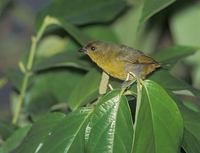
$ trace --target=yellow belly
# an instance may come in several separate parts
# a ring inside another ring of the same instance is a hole
[[[125,70],[125,65],[122,61],[121,63],[117,62],[111,62],[111,61],[108,63],[97,63],[99,66],[100,67],[107,73],[112,76],[112,77],[117,78],[121,80],[126,80],[127,74],[127,72]]]

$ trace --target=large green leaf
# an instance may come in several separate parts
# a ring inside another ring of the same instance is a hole
[[[20,128],[13,133],[4,143],[4,145],[3,143],[1,150],[2,148],[3,153],[9,153],[13,150],[18,147],[23,140],[24,138],[27,134],[31,127],[31,125],[30,125]]]
[[[133,122],[131,112],[127,99],[124,97],[122,97],[119,107],[119,108],[116,121],[114,140],[113,147],[113,153],[130,153],[132,148],[133,138]]]
[[[89,153],[123,153],[130,153],[131,151],[132,142],[133,138],[133,128],[130,110],[126,99],[124,96],[120,97],[120,91],[116,90],[110,92],[99,100],[97,105],[93,112],[89,123],[86,129],[86,152]]]
[[[125,7],[126,5],[126,1],[122,0],[85,0],[84,2],[79,0],[69,1],[71,0],[53,0],[53,1],[46,9],[42,10],[38,16],[38,22],[36,23],[40,24],[45,16],[48,15],[64,20],[71,23],[81,25],[79,24],[84,24],[98,22],[106,22],[111,20],[117,16]]]
[[[60,153],[67,152],[69,153],[74,152],[74,153],[78,152],[83,153],[84,151],[84,138],[85,128],[90,110],[88,109],[82,109],[80,110],[74,111],[74,112],[66,116],[60,114],[59,116],[52,115],[48,117],[43,118],[43,120],[41,120],[35,123],[29,134],[21,145],[15,152],[16,153],[28,153],[26,152],[33,153]]]
[[[61,120],[57,125],[52,131],[50,136],[44,141],[43,140],[43,145],[38,149],[38,153],[48,153],[46,152],[53,153],[64,153],[62,152],[74,153],[78,152],[83,153],[84,151],[84,137],[85,129],[87,121],[89,114],[89,110],[85,109],[84,109],[73,112]]]
[[[170,153],[168,152],[174,153],[179,151],[183,133],[183,121],[180,113],[178,108],[176,104],[163,88],[153,81],[147,80],[144,84],[142,91],[142,95],[141,99],[140,104],[137,104],[138,112],[136,121],[135,126],[135,132],[133,149],[133,153],[147,153],[145,152],[154,153]]]
[[[53,114],[49,114],[45,116],[44,116],[34,123],[34,124],[30,130],[28,134],[25,138],[21,144],[17,149],[12,152],[14,153],[35,153],[37,149],[40,145],[40,143],[44,142],[49,136],[51,134],[52,130],[57,124],[60,121],[64,118],[64,114],[58,113],[51,113]]]
[[[92,101],[96,98],[97,98],[99,86],[101,78],[101,73],[95,69],[89,71],[85,76],[76,86],[72,91],[69,97],[68,101],[68,105],[69,105],[71,109],[77,109],[78,107],[83,105]]]
[[[140,20],[140,23],[142,23],[149,19],[149,18],[155,14],[169,5],[176,1],[177,0],[144,0],[143,8],[142,13]]]
[[[27,136],[22,143],[13,153],[48,153],[61,153],[65,152],[72,153],[82,153],[88,150],[89,152],[94,149],[100,152],[105,149],[107,149],[104,152],[108,153],[112,151],[116,153],[126,152],[130,153],[131,151],[133,135],[133,128],[131,115],[128,103],[125,97],[120,95],[120,91],[111,91],[106,95],[101,98],[96,106],[92,109],[85,108],[79,109],[65,116],[62,114],[51,114],[42,118],[34,123],[30,131]],[[91,143],[95,143],[95,145],[91,145]]]

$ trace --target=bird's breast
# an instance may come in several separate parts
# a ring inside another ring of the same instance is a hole
[[[113,60],[102,60],[98,62],[97,61],[97,65],[100,67],[107,73],[113,77],[117,78],[121,80],[126,80],[127,74],[125,67],[125,63],[121,61]]]

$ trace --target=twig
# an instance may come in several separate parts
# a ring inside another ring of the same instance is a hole
[[[36,36],[32,37],[32,41],[28,58],[28,61],[26,67],[21,61],[20,63],[20,67],[21,71],[25,74],[24,75],[22,82],[22,85],[20,90],[20,94],[18,98],[17,105],[16,103],[16,108],[14,112],[14,115],[12,121],[13,124],[16,124],[19,118],[20,113],[22,108],[25,96],[25,95],[27,88],[30,77],[31,76],[33,72],[32,71],[33,64],[36,51],[36,50],[38,43],[42,36],[45,30],[49,25],[54,24],[59,24],[59,21],[54,18],[48,16],[46,17],[45,17],[44,21],[41,26]]]

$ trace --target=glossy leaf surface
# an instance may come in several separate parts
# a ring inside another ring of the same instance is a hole
[[[144,153],[148,152],[157,153],[161,153],[178,152],[180,148],[179,147],[182,139],[183,131],[183,121],[180,113],[178,108],[176,104],[163,88],[156,83],[148,80],[149,81],[145,81],[142,91],[142,96],[140,105],[138,113],[138,116],[135,127],[135,133],[133,149],[133,153]]]

